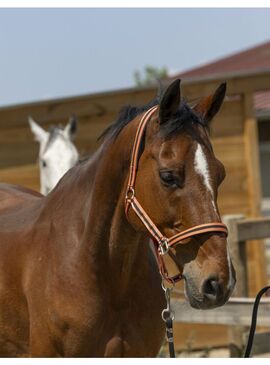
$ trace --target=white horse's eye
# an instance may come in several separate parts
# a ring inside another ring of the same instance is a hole
[[[42,160],[41,162],[43,167],[46,167],[47,165],[46,161]]]

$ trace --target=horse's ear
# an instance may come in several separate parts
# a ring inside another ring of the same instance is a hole
[[[159,116],[159,120],[161,124],[167,122],[177,111],[178,110],[181,98],[180,93],[180,79],[177,79],[171,84],[169,86],[166,90],[162,98],[160,103]]]
[[[73,140],[76,134],[77,130],[77,123],[78,125],[77,119],[75,115],[72,115],[69,120],[69,121],[64,130],[64,132],[69,139]]]
[[[216,90],[215,93],[209,96],[202,99],[194,108],[194,110],[200,114],[206,123],[209,123],[213,118],[219,110],[224,100],[224,99],[226,92],[226,83],[222,83]]]
[[[46,140],[48,136],[48,132],[47,132],[34,121],[30,115],[28,118],[28,120],[30,127],[31,130],[34,135],[35,140],[41,143],[42,142]]]

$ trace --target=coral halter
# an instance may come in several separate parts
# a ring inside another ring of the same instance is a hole
[[[143,137],[147,124],[158,107],[157,105],[151,108],[143,115],[138,127],[136,134],[132,152],[129,176],[125,200],[125,212],[127,217],[130,206],[149,232],[154,244],[157,262],[159,266],[159,270],[162,278],[173,284],[182,279],[182,275],[180,273],[176,276],[170,277],[167,270],[163,259],[163,255],[167,254],[171,248],[179,244],[183,244],[183,240],[192,237],[206,233],[212,233],[223,232],[227,237],[228,231],[226,225],[220,222],[215,222],[198,225],[185,230],[170,237],[167,237],[163,235],[140,204],[135,195],[135,186],[136,176],[139,159],[139,153]]]

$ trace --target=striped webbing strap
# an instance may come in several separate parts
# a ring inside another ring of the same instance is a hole
[[[135,195],[135,184],[139,158],[139,153],[141,144],[147,124],[158,107],[159,106],[155,106],[146,111],[139,124],[136,134],[131,157],[129,176],[125,200],[125,212],[128,217],[129,208],[131,207],[137,216],[144,225],[150,234],[154,244],[155,248],[156,257],[162,277],[168,281],[173,283],[180,280],[182,278],[181,273],[173,277],[169,277],[162,256],[166,254],[174,245],[183,244],[186,239],[205,233],[215,233],[219,232],[223,233],[227,236],[228,233],[226,225],[220,222],[215,222],[197,225],[193,227],[189,228],[170,237],[169,238],[163,235],[140,204]]]

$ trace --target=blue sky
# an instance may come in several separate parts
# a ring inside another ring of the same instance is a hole
[[[133,74],[136,69],[141,70],[148,64],[158,67],[166,66],[171,73],[181,71],[268,40],[270,40],[270,9],[108,9],[89,9],[0,9],[0,105],[5,105],[116,89],[134,86]]]

